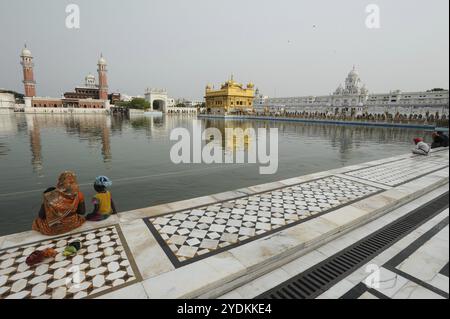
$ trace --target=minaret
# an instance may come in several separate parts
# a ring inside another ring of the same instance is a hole
[[[33,58],[30,50],[27,49],[26,44],[23,50],[22,49],[21,58],[21,64],[23,68],[23,79],[25,93],[25,97],[33,97],[36,95],[34,75],[33,69],[34,67]]]
[[[98,68],[99,88],[99,99],[103,100],[107,100],[108,98],[108,93],[107,76],[106,61],[103,57],[103,55],[102,54],[98,62]]]

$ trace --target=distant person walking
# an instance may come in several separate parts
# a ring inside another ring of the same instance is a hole
[[[421,138],[414,138],[414,140],[413,140],[416,146],[412,151],[414,154],[423,155],[428,155],[430,151],[430,147],[427,143],[423,142],[423,139]]]

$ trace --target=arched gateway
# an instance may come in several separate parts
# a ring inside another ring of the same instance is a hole
[[[167,92],[168,91],[164,89],[160,89],[148,88],[145,93],[145,100],[149,102],[152,110],[155,111],[165,112],[166,110],[168,97]]]
[[[155,99],[151,104],[152,106],[152,110],[157,111],[165,112],[166,106],[166,102],[163,100],[159,99]]]

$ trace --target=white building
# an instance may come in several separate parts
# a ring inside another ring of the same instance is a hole
[[[449,90],[435,89],[427,91],[413,92],[402,92],[399,90],[392,91],[388,93],[370,94],[366,88],[362,83],[354,67],[346,77],[344,87],[341,83],[334,92],[328,95],[320,96],[306,96],[273,98],[265,97],[259,94],[259,97],[255,97],[255,109],[261,109],[268,108],[272,110],[280,110],[288,112],[308,112],[335,113],[347,113],[361,114],[365,112],[375,114],[379,114],[387,112],[391,113],[410,114],[423,114],[427,113],[434,114],[436,113],[449,115]]]
[[[85,87],[88,88],[98,88],[98,85],[96,84],[96,80],[94,75],[90,73],[85,77]]]
[[[175,101],[175,105],[180,104],[184,104],[186,108],[187,107],[194,107],[201,106],[203,102],[202,100],[191,100],[183,98],[180,98]]]
[[[203,101],[195,100],[189,100],[185,101],[186,108],[187,107],[194,107],[202,105]]]
[[[147,88],[144,95],[145,96],[145,100],[149,102],[152,110],[157,111],[163,112],[167,112],[167,108],[175,104],[175,103],[174,99],[168,97],[168,94],[166,89],[151,88]]]
[[[175,105],[175,99],[173,98],[167,98],[167,107],[174,107]]]
[[[261,109],[267,106],[267,100],[270,98],[267,96],[263,96],[265,95],[261,94],[258,88],[256,88],[255,93],[255,97],[253,101],[254,108],[257,109]]]
[[[15,106],[15,94],[9,91],[0,89],[0,109],[13,109]]]

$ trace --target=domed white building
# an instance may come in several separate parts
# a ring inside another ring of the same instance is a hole
[[[360,78],[354,66],[353,69],[349,72],[345,81],[345,87],[343,87],[341,83],[331,96],[331,100],[330,102],[332,106],[341,107],[354,107],[359,106],[364,104],[368,97],[368,90],[361,83]]]
[[[448,90],[438,89],[427,90],[415,92],[403,92],[399,90],[393,90],[387,93],[369,94],[369,91],[362,82],[358,73],[354,66],[344,81],[344,85],[339,84],[335,91],[329,95],[317,96],[307,96],[266,98],[260,103],[255,103],[255,109],[263,109],[268,108],[272,110],[292,112],[344,113],[361,114],[365,112],[376,114],[384,114],[384,112],[406,114],[422,114],[439,112],[439,114],[449,115],[449,107]]]

